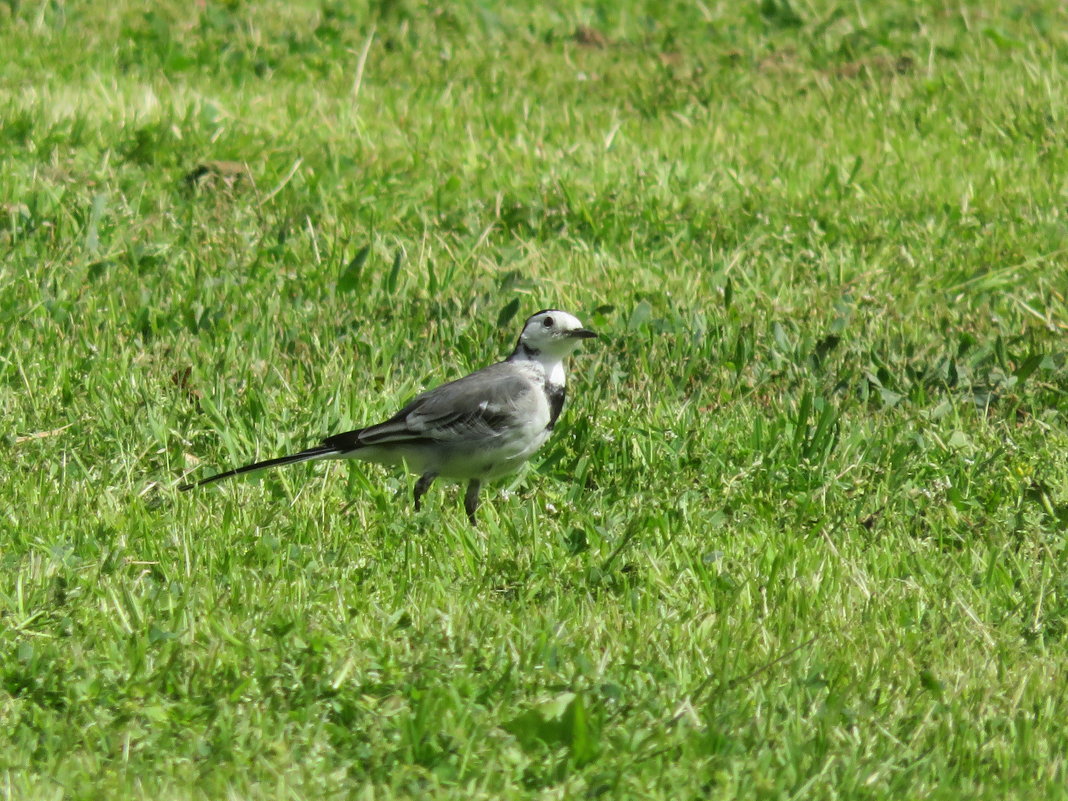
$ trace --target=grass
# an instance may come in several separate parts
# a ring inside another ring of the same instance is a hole
[[[15,799],[352,798],[928,799],[1068,798],[1065,530],[1068,520],[1065,223],[1067,14],[1057,2],[968,4],[791,2],[676,4],[437,5],[401,0],[389,3],[7,3],[0,6],[0,199],[0,409],[4,422],[0,504],[0,796]],[[389,413],[416,391],[501,357],[525,314],[546,306],[566,307],[604,335],[571,361],[569,408],[531,471],[486,493],[480,529],[469,528],[454,490],[435,486],[422,513],[409,509],[411,478],[359,464],[304,465],[185,496],[174,491],[181,477],[286,452]]]

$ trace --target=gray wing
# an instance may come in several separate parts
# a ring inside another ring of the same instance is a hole
[[[324,445],[347,451],[371,445],[466,442],[490,439],[500,436],[514,426],[521,423],[525,412],[529,413],[537,385],[503,361],[419,395],[391,418],[379,424],[324,439]]]

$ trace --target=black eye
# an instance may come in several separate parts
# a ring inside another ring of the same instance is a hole
[[[553,317],[549,316],[544,318],[543,323],[544,327],[551,328],[554,324]]]

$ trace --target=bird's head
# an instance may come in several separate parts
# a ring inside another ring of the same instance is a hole
[[[516,353],[531,357],[563,358],[570,354],[583,339],[593,338],[598,335],[586,328],[575,316],[563,311],[552,309],[540,311],[528,318],[525,323],[516,348]]]

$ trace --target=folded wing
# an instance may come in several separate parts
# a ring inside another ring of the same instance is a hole
[[[524,412],[528,411],[537,387],[527,377],[516,373],[508,364],[500,363],[434,389],[417,397],[391,418],[377,425],[332,436],[323,440],[324,445],[342,452],[375,445],[467,442],[490,440],[502,436],[517,425],[522,425]]]

